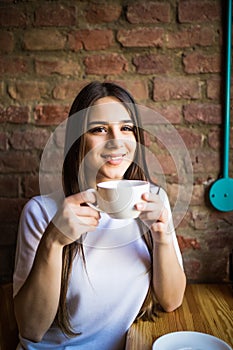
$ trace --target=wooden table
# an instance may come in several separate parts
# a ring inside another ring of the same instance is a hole
[[[128,332],[126,346],[125,350],[151,350],[153,342],[159,337],[170,332],[183,331],[194,331],[201,332],[213,335],[223,340],[233,347],[233,292],[232,285],[228,284],[191,284],[187,286],[182,306],[173,312],[169,313],[161,312],[158,313],[158,318],[153,322],[146,322],[140,321],[132,325]]]

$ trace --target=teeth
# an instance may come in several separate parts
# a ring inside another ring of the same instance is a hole
[[[118,157],[120,156],[116,157],[108,157],[112,160],[118,160],[122,159],[122,157]]]
[[[104,156],[104,158],[112,160],[119,160],[123,158],[124,156],[125,155],[117,156],[113,157],[115,156],[113,156],[108,155]]]

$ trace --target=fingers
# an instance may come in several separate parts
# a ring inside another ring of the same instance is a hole
[[[100,218],[100,215],[98,211],[88,206],[84,206],[75,204],[76,203],[71,203],[70,205],[69,203],[69,208],[76,216],[85,217],[90,217],[88,216],[98,219]]]
[[[96,202],[96,198],[94,193],[88,191],[84,191],[70,196],[66,198],[65,197],[64,203],[65,207],[67,205],[72,211],[74,214],[83,217],[87,216],[87,217],[91,216],[97,219],[101,218],[98,211],[93,209],[86,205],[87,202],[92,203]]]
[[[71,242],[75,241],[80,238],[82,234],[95,230],[99,223],[100,216],[99,212],[88,206],[83,205],[86,201],[95,202],[95,194],[88,192],[82,192],[68,197],[64,199],[63,203],[54,217],[52,221],[60,233],[60,237],[66,237]],[[60,239],[63,243],[67,241],[65,240]]]
[[[91,231],[95,230],[99,223],[99,217],[89,216],[74,215],[71,219],[69,223],[69,227],[76,227],[78,226],[83,228],[85,232],[86,231]]]
[[[166,222],[167,219],[166,210],[164,207],[163,203],[160,198],[157,194],[150,193],[146,193],[141,197],[144,201],[140,203],[136,204],[136,209],[140,211],[141,211],[140,217],[142,220],[149,221],[157,221]]]
[[[99,212],[90,207],[84,204],[88,201],[94,203],[96,199],[94,194],[90,192],[86,191],[84,192],[78,193],[67,197],[64,199],[63,204],[59,211],[60,221],[67,224],[67,227],[72,228],[79,227],[81,233],[83,231],[82,228],[89,231],[97,227],[100,217]]]
[[[147,193],[142,196],[143,202],[136,204],[136,208],[141,211],[140,218],[150,229],[152,233],[153,240],[157,243],[162,244],[171,244],[172,240],[172,236],[168,234],[168,223],[169,219],[168,210],[164,206],[163,202],[157,194]]]

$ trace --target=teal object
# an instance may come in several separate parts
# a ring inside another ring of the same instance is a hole
[[[217,210],[225,212],[232,211],[233,209],[233,179],[228,177],[225,178],[221,178],[214,182],[214,183],[211,187],[210,192],[209,194],[211,203]]]
[[[224,143],[223,166],[223,177],[219,179],[214,182],[210,189],[209,196],[210,202],[217,210],[221,211],[228,212],[233,210],[233,179],[229,177],[229,158],[230,124],[230,99],[231,77],[231,58],[232,24],[232,0],[228,0],[228,5],[227,32],[227,50],[226,73],[226,84],[225,91],[226,95],[225,104],[225,113],[224,136]]]

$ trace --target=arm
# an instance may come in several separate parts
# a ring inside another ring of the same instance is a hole
[[[51,324],[55,317],[60,295],[61,272],[62,268],[62,246],[59,245],[53,237],[53,229],[49,230],[47,229],[43,235],[38,247],[33,265],[29,275],[22,287],[15,297],[14,300],[15,312],[20,334],[25,338],[35,341],[40,341],[44,334]]]
[[[144,195],[144,199],[147,203],[139,204],[138,210],[142,210],[141,219],[145,221],[150,227],[152,233],[153,243],[153,285],[156,297],[164,310],[168,312],[172,311],[181,305],[183,299],[186,283],[186,278],[183,269],[180,265],[174,245],[174,238],[170,228],[169,230],[169,217],[167,208],[165,208],[163,203],[158,195],[152,193]]]
[[[80,205],[86,201],[95,202],[94,194],[85,192],[71,196],[65,199],[63,205],[48,226],[43,234],[36,251],[35,258],[30,272],[23,285],[17,294],[14,299],[16,318],[21,336],[36,342],[40,341],[45,333],[51,325],[56,315],[59,302],[60,294],[62,263],[62,257],[63,247],[75,241],[85,232],[95,230],[98,223],[99,215],[93,208]]]

